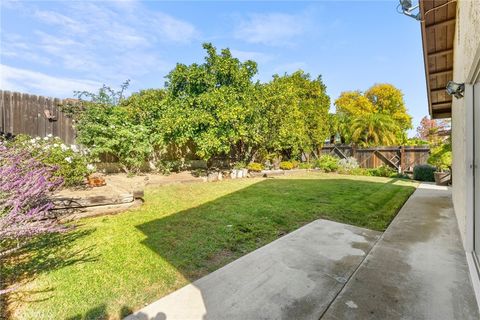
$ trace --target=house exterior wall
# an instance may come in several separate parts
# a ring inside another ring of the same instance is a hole
[[[453,175],[452,194],[454,207],[462,239],[465,246],[467,235],[467,203],[472,200],[467,199],[467,190],[472,188],[467,179],[468,169],[470,162],[467,158],[469,153],[468,136],[472,134],[472,119],[467,116],[467,105],[468,99],[454,99],[452,105],[452,134],[453,164],[452,171]],[[475,55],[480,47],[480,1],[474,0],[461,0],[457,2],[457,10],[454,49],[454,63],[453,80],[456,82],[465,82],[471,70]]]

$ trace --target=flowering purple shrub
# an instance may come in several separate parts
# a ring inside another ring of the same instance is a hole
[[[56,167],[44,165],[26,151],[8,147],[0,140],[0,257],[13,251],[29,240],[38,235],[65,230],[57,221],[51,210],[53,205],[47,196],[63,183],[63,179],[54,175]]]

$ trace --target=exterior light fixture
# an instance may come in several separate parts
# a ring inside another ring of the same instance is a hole
[[[446,91],[449,95],[453,95],[454,97],[458,99],[463,98],[464,95],[463,94],[465,90],[465,84],[463,83],[458,83],[451,81],[447,82]]]
[[[410,17],[420,21],[421,19],[421,13],[419,12],[415,14],[415,13],[412,12],[420,7],[419,6],[418,4],[414,6],[413,5],[411,0],[399,0],[399,4],[397,8],[401,8],[401,12],[398,13],[402,13]]]

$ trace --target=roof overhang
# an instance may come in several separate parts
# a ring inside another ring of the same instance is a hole
[[[451,118],[452,102],[452,97],[447,94],[445,89],[448,82],[453,80],[454,42],[456,14],[456,1],[448,0],[419,0],[420,10],[422,19],[421,26],[423,50],[429,108],[429,113],[433,119],[446,118]]]

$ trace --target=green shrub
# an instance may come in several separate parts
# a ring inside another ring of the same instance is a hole
[[[49,135],[43,138],[38,137],[34,138],[27,135],[18,135],[9,143],[14,147],[27,152],[44,164],[52,166],[58,166],[58,170],[56,170],[54,175],[64,178],[64,185],[68,187],[83,184],[85,177],[94,170],[94,166],[89,163],[88,149],[81,149],[75,145],[65,145],[60,138]]]
[[[313,164],[309,162],[304,162],[306,163],[299,163],[298,168],[303,169],[311,169],[313,168]]]
[[[326,172],[333,172],[338,170],[339,166],[339,158],[329,155],[322,155],[316,162],[316,167],[317,167]]]
[[[146,124],[135,120],[130,111],[127,107],[119,106],[113,106],[109,107],[90,104],[85,110],[77,124],[78,136],[78,141],[83,145],[89,147],[93,156],[99,158],[103,155],[108,154],[117,158],[120,165],[125,172],[138,172],[152,156],[156,154],[156,151],[162,149],[161,140],[152,129],[146,126]],[[156,156],[157,159],[161,157]]]
[[[300,163],[299,161],[295,160],[290,160],[291,164],[292,162],[293,168],[298,168]]]
[[[263,165],[261,163],[251,162],[253,163],[249,163],[247,167],[248,170],[251,171],[255,172],[259,172],[263,170]]]
[[[239,162],[235,162],[233,166],[233,169],[239,170],[244,169],[247,167],[245,163],[240,161]]]
[[[432,165],[436,167],[438,170],[443,171],[450,168],[452,164],[452,147],[451,143],[445,143],[436,147],[431,150],[431,154],[428,159],[427,162]]]
[[[182,161],[178,160],[161,160],[156,163],[157,170],[164,174],[168,175],[169,174],[173,172],[178,172],[182,170],[184,165]]]
[[[411,179],[409,175],[402,173],[397,173],[391,176],[393,178],[405,179],[409,179],[409,180]]]
[[[425,140],[423,140],[419,138],[409,138],[404,145],[407,146],[428,146],[429,144],[429,142]]]
[[[371,171],[370,173],[369,169],[363,168],[357,167],[359,168],[354,168],[348,171],[347,174],[354,175],[368,176],[372,176]]]
[[[436,171],[436,167],[433,166],[428,164],[423,164],[425,165],[416,165],[413,170],[413,179],[415,180],[433,182],[434,180],[434,172]]]
[[[376,168],[367,169],[371,176],[384,177],[391,177],[398,173],[397,172],[396,170],[388,166],[384,165],[381,166]]]
[[[121,91],[116,92],[107,86],[99,89],[98,93],[80,92],[75,93],[80,100],[72,108],[63,105],[62,110],[72,116],[75,120],[77,133],[77,142],[89,148],[93,157],[99,158],[105,155],[110,155],[116,158],[124,171],[128,173],[135,173],[141,170],[149,162],[161,168],[163,164],[159,162],[165,152],[164,133],[164,128],[159,122],[164,102],[165,93],[163,89],[147,90],[132,94],[128,99],[124,99],[124,91],[128,86],[128,81],[122,85]]]
[[[285,170],[290,170],[294,168],[294,164],[292,162],[288,161],[282,161],[284,162],[280,162],[279,167],[280,169]]]

